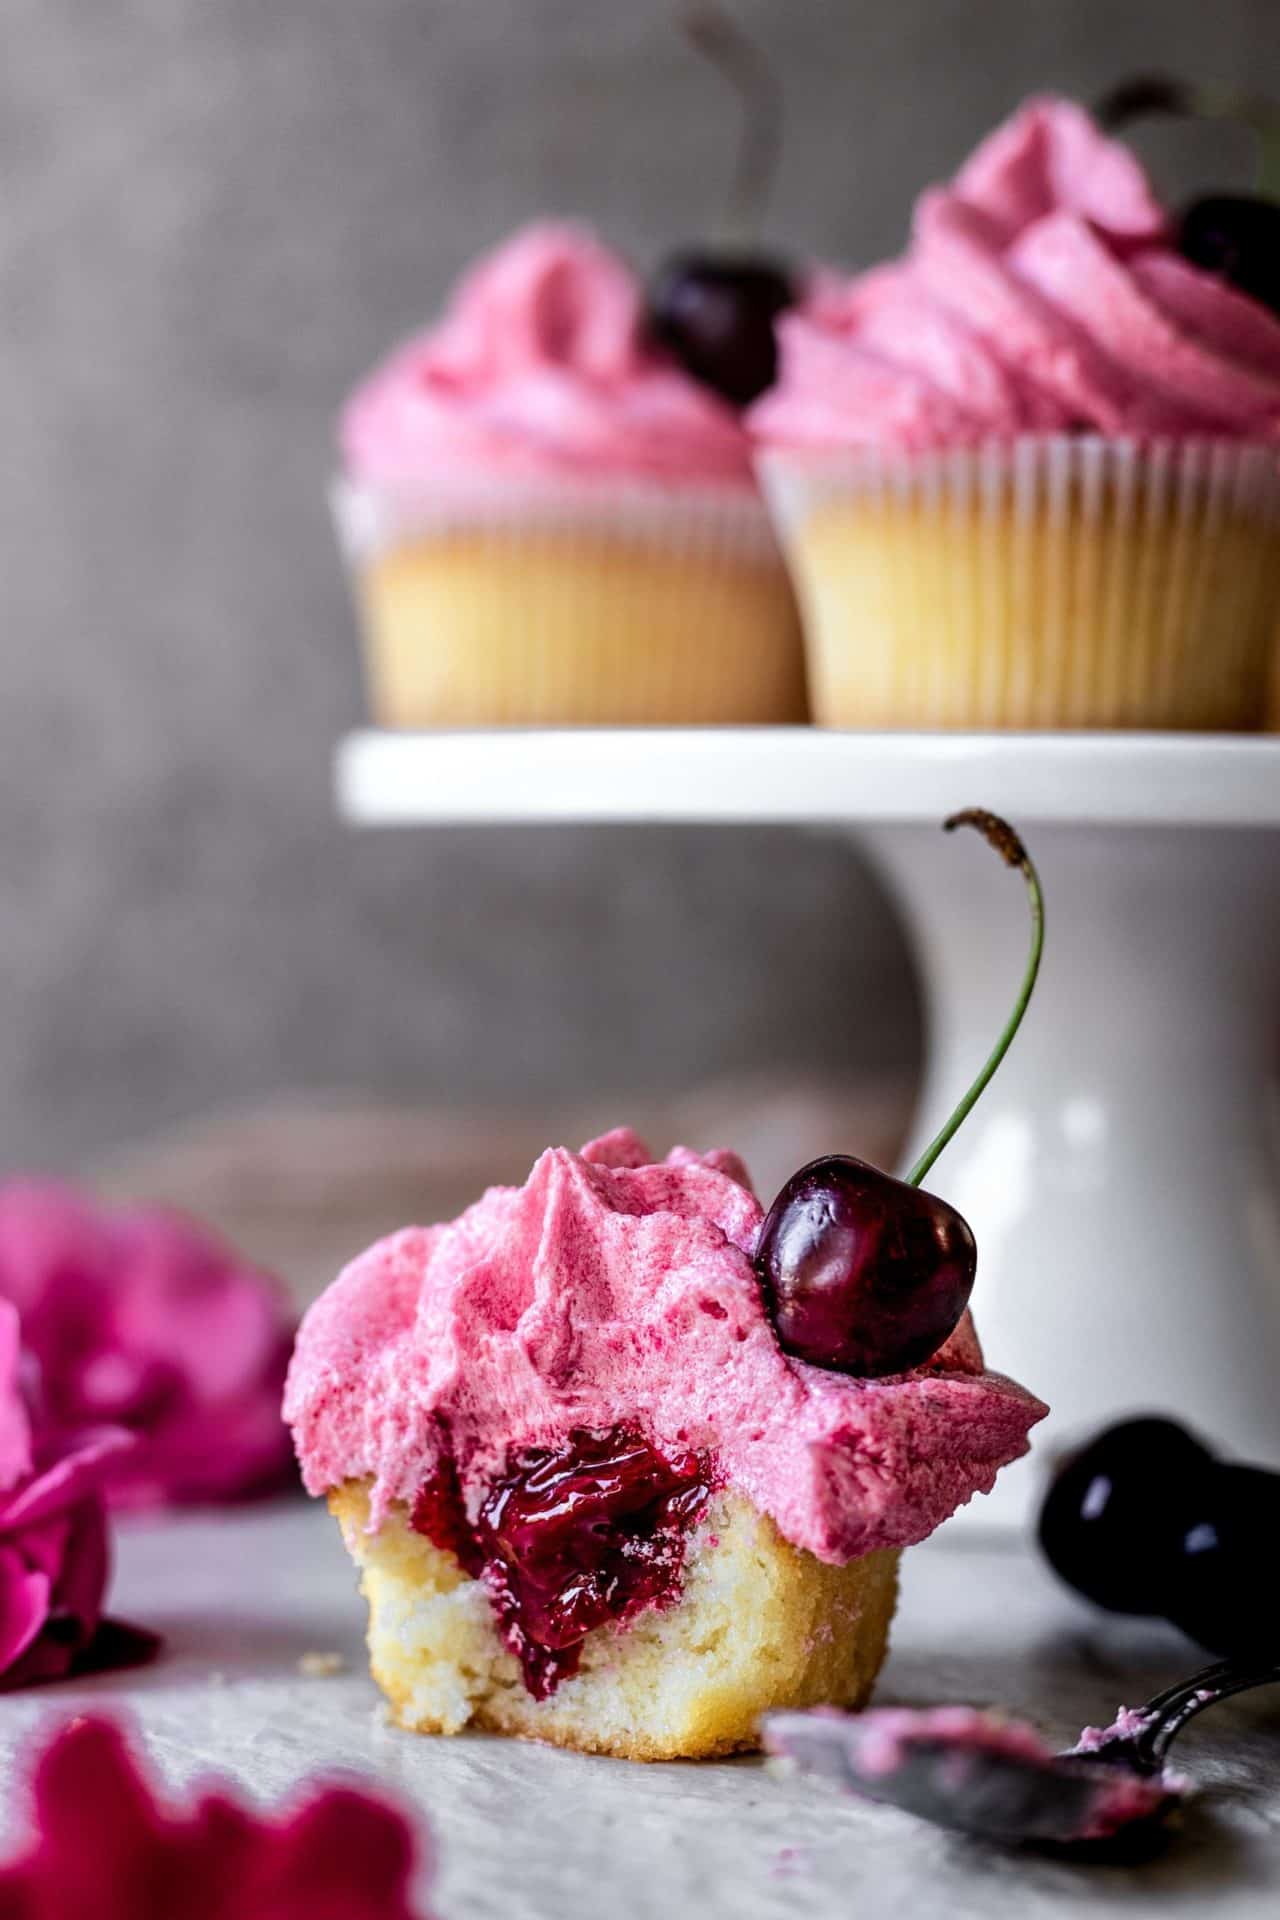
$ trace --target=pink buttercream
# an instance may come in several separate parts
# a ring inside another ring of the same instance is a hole
[[[1083,1754],[1096,1753],[1112,1742],[1133,1740],[1158,1720],[1159,1715],[1148,1710],[1130,1709],[1121,1705],[1113,1722],[1105,1727],[1086,1726],[1079,1736],[1074,1751]]]
[[[1056,1755],[1033,1726],[1026,1722],[968,1706],[944,1706],[932,1708],[883,1708],[852,1714],[829,1708],[771,1714],[762,1722],[765,1751],[812,1771],[817,1757],[838,1760],[838,1767],[824,1766],[819,1770],[871,1798],[894,1798],[884,1788],[910,1761],[912,1748],[919,1746],[946,1757],[936,1777],[961,1803],[975,1778],[983,1780],[982,1759],[1005,1760],[1030,1773],[1054,1773],[1071,1780],[1070,1755]],[[1079,1810],[1076,1843],[1111,1839],[1133,1823],[1151,1820],[1165,1813],[1188,1784],[1170,1772],[1147,1776],[1120,1763],[1113,1768],[1100,1766],[1085,1775],[1094,1793]],[[979,1791],[972,1805],[981,1818],[984,1795]],[[1090,1752],[1083,1739],[1075,1752]]]
[[[1083,109],[1062,99],[1033,99],[983,143],[950,185],[925,192],[915,210],[911,248],[902,260],[847,281],[815,280],[806,303],[780,321],[781,364],[778,384],[750,411],[749,427],[765,443],[822,450],[864,447],[912,449],[976,443],[1040,432],[1093,430],[1110,436],[1212,436],[1264,441],[1280,439],[1280,321],[1223,281],[1190,265],[1171,246],[1167,219],[1138,160],[1128,148],[1105,137]]]
[[[316,1494],[354,1477],[373,1479],[375,1523],[393,1500],[411,1501],[447,1450],[456,1458],[471,1512],[511,1448],[561,1440],[572,1428],[638,1425],[661,1451],[708,1450],[718,1476],[771,1516],[788,1539],[830,1562],[921,1539],[1026,1448],[1026,1434],[1046,1408],[1017,1385],[985,1370],[967,1318],[930,1365],[894,1379],[867,1381],[821,1370],[784,1354],[767,1316],[751,1258],[764,1214],[736,1155],[676,1150],[661,1164],[630,1130],[619,1130],[575,1153],[558,1147],[543,1153],[523,1188],[493,1188],[451,1224],[399,1232],[356,1259],[307,1314],[298,1338],[285,1403],[308,1488]]]
[[[581,479],[599,475],[672,483],[752,484],[748,441],[737,416],[645,340],[640,283],[625,263],[580,226],[539,222],[526,227],[476,265],[459,283],[441,324],[400,347],[354,394],[343,413],[341,443],[348,467],[355,479],[398,492],[497,476]]]

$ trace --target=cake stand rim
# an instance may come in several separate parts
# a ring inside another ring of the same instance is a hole
[[[540,822],[896,825],[935,824],[944,813],[965,805],[984,805],[1012,814],[1018,822],[1074,826],[1280,828],[1280,735],[1112,732],[846,732],[809,727],[581,728],[404,731],[358,728],[339,741],[333,761],[337,812],[353,826]]]

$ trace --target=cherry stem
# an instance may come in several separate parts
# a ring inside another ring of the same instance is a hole
[[[918,1187],[973,1108],[1003,1060],[1020,1025],[1034,990],[1043,951],[1045,919],[1044,901],[1038,873],[1019,835],[1006,821],[984,809],[971,808],[950,816],[943,824],[948,833],[962,826],[971,826],[981,833],[1007,864],[1022,871],[1028,890],[1031,920],[1030,951],[1019,994],[1011,1014],[984,1065],[939,1132],[928,1145],[905,1178],[907,1184]]]
[[[1097,103],[1096,117],[1106,130],[1117,131],[1139,119],[1155,116],[1230,121],[1245,127],[1252,135],[1255,143],[1255,189],[1260,196],[1280,200],[1280,103],[1264,95],[1241,90],[1193,85],[1161,74],[1140,74],[1116,86]]]
[[[725,216],[726,237],[736,244],[749,244],[755,237],[776,173],[781,148],[782,98],[777,72],[763,51],[725,11],[711,0],[695,0],[682,9],[681,24],[689,43],[717,69],[739,96],[743,114],[742,130]]]

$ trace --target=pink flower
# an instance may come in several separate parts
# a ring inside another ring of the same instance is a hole
[[[33,1435],[18,1386],[20,1355],[18,1314],[8,1302],[0,1302],[0,1691],[62,1678],[70,1673],[136,1663],[153,1656],[159,1644],[154,1636],[101,1619],[101,1607],[110,1572],[110,1554],[102,1482],[132,1442],[124,1430],[107,1428],[60,1440],[52,1434]]]
[[[414,1865],[414,1837],[400,1813],[352,1788],[322,1788],[281,1821],[262,1821],[220,1790],[206,1793],[187,1814],[158,1806],[116,1726],[101,1720],[76,1720],[60,1730],[38,1763],[35,1776],[36,1837],[28,1854],[0,1872],[0,1920],[416,1920],[409,1898]]]
[[[274,1489],[292,1476],[291,1449],[279,1411],[293,1321],[279,1285],[191,1221],[158,1209],[109,1213],[73,1188],[16,1180],[0,1187],[0,1297],[13,1301],[22,1315],[24,1340],[38,1366],[40,1416],[59,1430],[111,1424],[127,1428],[138,1444],[112,1467],[109,1492],[113,1505],[136,1507],[232,1500]]]

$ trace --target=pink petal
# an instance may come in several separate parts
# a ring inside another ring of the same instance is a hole
[[[414,1848],[411,1833],[399,1814],[353,1790],[333,1787],[302,1807],[274,1837],[275,1860],[263,1888],[262,1920],[338,1920],[408,1920],[407,1899],[412,1876]]]
[[[122,1221],[122,1264],[117,1322],[122,1339],[137,1350],[164,1357],[179,1368],[200,1398],[215,1399],[237,1392],[269,1363],[285,1316],[282,1296],[269,1277],[243,1264],[206,1233],[178,1215],[146,1211]]]
[[[206,1405],[185,1400],[141,1437],[137,1449],[123,1460],[111,1480],[110,1502],[116,1507],[145,1508],[169,1502],[200,1503],[244,1499],[284,1487],[296,1478],[292,1445],[281,1411],[285,1358],[283,1349],[271,1378],[261,1386],[249,1389],[235,1401]]]
[[[26,1858],[0,1872],[0,1920],[415,1920],[409,1901],[415,1843],[401,1815],[351,1788],[324,1790],[282,1823],[263,1821],[220,1792],[209,1793],[189,1815],[159,1808],[116,1728],[102,1721],[77,1720],[57,1735],[39,1765],[36,1778],[37,1837]]]
[[[109,1581],[111,1568],[110,1542],[104,1509],[97,1501],[83,1505],[72,1517],[54,1593],[54,1605],[59,1613],[73,1617],[83,1623],[85,1640],[89,1638],[98,1620]]]
[[[71,1528],[70,1516],[54,1515],[35,1526],[25,1527],[10,1536],[8,1543],[21,1557],[28,1566],[44,1574],[52,1584],[56,1579],[62,1563]]]
[[[144,1656],[128,1635],[118,1635],[114,1644],[96,1645],[101,1608],[110,1573],[110,1552],[105,1510],[101,1498],[94,1496],[10,1534],[0,1545],[0,1688],[10,1690],[60,1679],[81,1666],[136,1663]]]
[[[29,1566],[14,1548],[0,1544],[0,1684],[37,1639],[48,1617],[51,1589],[50,1578],[43,1571]]]
[[[0,1300],[0,1494],[30,1471],[31,1457],[29,1422],[19,1388],[20,1323],[17,1311],[7,1300]]]
[[[157,1444],[151,1456],[110,1472],[111,1503],[138,1505],[184,1500],[236,1498],[292,1477],[291,1449],[277,1419],[293,1319],[283,1289],[194,1222],[155,1209],[111,1216],[71,1189],[32,1181],[0,1185],[0,1299],[11,1298],[23,1312],[23,1338],[41,1375],[44,1423],[73,1429],[112,1421]],[[29,1465],[10,1395],[0,1390],[0,1491],[20,1478]],[[64,1498],[57,1482],[30,1493],[31,1502]],[[81,1471],[66,1464],[59,1471],[67,1479]]]
[[[0,1537],[41,1521],[97,1493],[115,1459],[134,1445],[132,1437],[122,1428],[104,1428],[69,1437],[64,1443],[66,1450],[50,1460],[27,1484],[0,1500]]]
[[[83,1719],[70,1722],[54,1739],[39,1763],[34,1784],[42,1866],[64,1899],[80,1887],[86,1901],[104,1901],[104,1919],[113,1911],[105,1902],[113,1890],[118,1903],[130,1868],[140,1859],[145,1862],[164,1833],[164,1823],[117,1727],[101,1720]],[[85,1905],[86,1914],[99,1909]],[[128,1909],[119,1904],[122,1919]]]
[[[72,1188],[55,1182],[19,1178],[0,1185],[0,1293],[14,1301],[24,1317],[40,1311],[51,1294],[72,1295],[96,1290],[109,1261],[109,1238],[103,1218],[89,1199]]]

